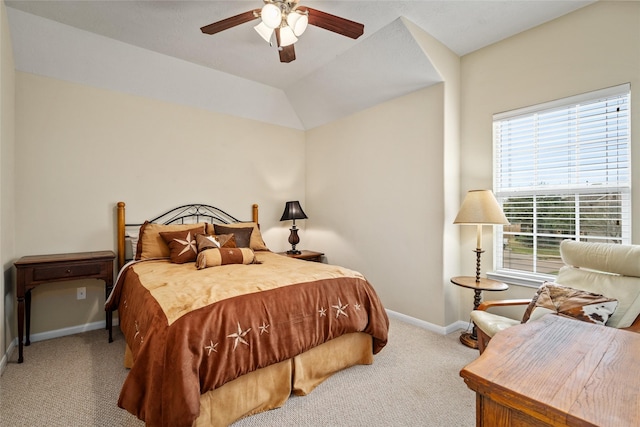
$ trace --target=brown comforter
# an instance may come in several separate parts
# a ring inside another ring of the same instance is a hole
[[[134,358],[134,364],[123,386],[118,404],[151,426],[190,426],[199,415],[199,394],[218,387],[248,372],[288,359],[343,334],[364,331],[372,336],[374,355],[383,348],[387,340],[388,318],[374,290],[361,274],[345,268],[293,259],[268,252],[255,252],[260,264],[223,266],[197,270],[193,263],[173,264],[165,260],[138,262],[122,273],[106,306],[119,310],[120,325]]]

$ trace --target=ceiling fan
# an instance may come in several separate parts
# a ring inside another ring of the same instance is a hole
[[[287,63],[295,60],[294,44],[305,30],[309,24],[355,39],[361,36],[364,31],[364,25],[356,22],[298,4],[298,0],[263,0],[265,4],[261,9],[255,9],[212,23],[201,28],[202,33],[211,35],[261,17],[261,22],[253,28],[271,45],[274,34],[281,62]]]

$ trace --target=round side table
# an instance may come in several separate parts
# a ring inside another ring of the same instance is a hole
[[[508,289],[508,284],[490,279],[484,278],[480,278],[478,282],[475,277],[467,276],[458,276],[451,278],[451,283],[462,287],[469,288],[474,290],[474,310],[476,310],[480,304],[482,299],[482,291],[503,291]],[[478,348],[476,326],[474,325],[471,333],[467,332],[463,332],[460,337],[460,341],[467,346],[476,349]]]

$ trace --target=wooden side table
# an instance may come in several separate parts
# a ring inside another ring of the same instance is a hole
[[[107,299],[113,287],[113,276],[114,272],[113,263],[115,256],[114,251],[99,251],[97,252],[90,252],[28,256],[23,257],[14,263],[17,270],[18,331],[19,343],[19,354],[18,363],[23,363],[23,340],[24,324],[26,318],[26,337],[24,345],[30,345],[31,290],[44,283],[86,279],[99,279],[105,281],[105,297]],[[106,316],[106,328],[109,332],[109,342],[112,342],[112,311],[107,311]]]
[[[556,426],[640,426],[640,398],[638,394],[638,379],[640,375],[640,334],[548,314],[539,319],[507,328],[494,336],[490,344],[480,357],[461,370],[460,374],[469,388],[476,392],[476,427]]]
[[[508,285],[504,283],[490,279],[485,278],[481,278],[477,282],[475,277],[467,276],[460,276],[451,278],[451,283],[462,287],[469,288],[474,290],[474,310],[476,310],[480,304],[482,299],[482,291],[503,291],[508,289]],[[467,332],[463,332],[460,337],[460,341],[467,346],[476,349],[478,348],[476,326],[474,325],[471,333]]]
[[[324,253],[306,250],[301,250],[301,254],[290,254],[286,252],[279,252],[278,254],[298,259],[317,262],[321,262]]]

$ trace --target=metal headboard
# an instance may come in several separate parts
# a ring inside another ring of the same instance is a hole
[[[203,222],[222,224],[236,223],[241,221],[222,210],[211,205],[199,204],[190,204],[175,208],[153,219],[148,222],[167,225],[170,224],[179,224]],[[125,224],[125,226],[139,226],[143,224]]]
[[[219,208],[205,204],[187,204],[172,209],[150,220],[151,223],[165,224],[184,224],[202,222],[208,222],[214,224],[225,224],[243,222],[232,216]],[[125,218],[125,202],[117,202],[117,232],[118,254],[118,268],[121,268],[125,262],[125,255],[126,251],[125,244],[126,227],[138,227],[143,224],[126,223]],[[258,224],[258,205],[253,203],[252,210],[252,221]]]

